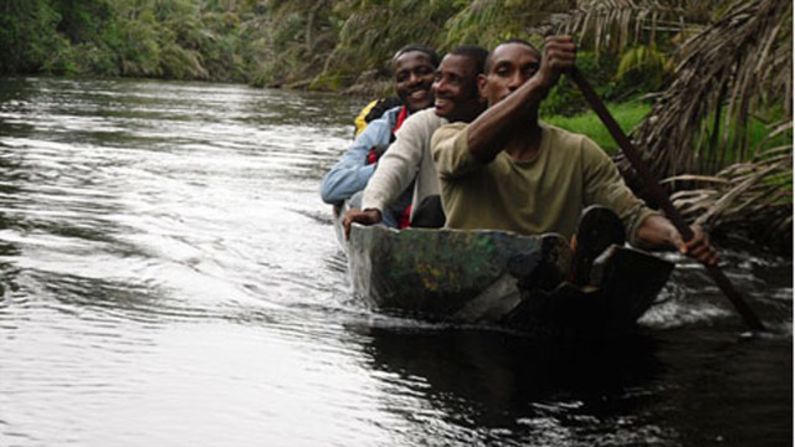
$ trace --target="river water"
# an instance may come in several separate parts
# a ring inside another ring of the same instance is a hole
[[[773,331],[752,340],[741,336],[744,326],[700,268],[682,258],[659,303],[642,320],[638,333],[612,342],[563,345],[498,332],[436,325],[382,315],[351,296],[345,258],[334,240],[330,209],[319,200],[318,182],[352,138],[352,118],[363,100],[338,96],[255,89],[240,85],[21,78],[0,81],[0,446],[144,446],[232,445],[339,446],[489,445],[587,446],[651,445],[662,446],[778,446],[792,443],[792,261],[738,246],[722,252],[728,274]]]

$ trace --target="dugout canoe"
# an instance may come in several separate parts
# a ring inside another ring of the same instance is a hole
[[[670,276],[674,264],[648,253],[625,246],[612,245],[594,262],[588,285],[580,287],[565,281],[572,257],[567,241],[558,234],[524,236],[509,232],[484,230],[414,229],[395,230],[380,225],[366,226],[353,224],[348,242],[344,242],[354,293],[380,309],[435,321],[504,327],[530,334],[573,337],[610,335],[630,330],[653,303]]]

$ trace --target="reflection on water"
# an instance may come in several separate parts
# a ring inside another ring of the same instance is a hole
[[[792,261],[738,247],[723,254],[730,276],[774,330],[770,336],[752,340],[737,338],[742,324],[700,268],[681,258],[673,279],[636,334],[620,340],[569,345],[535,341],[514,334],[437,325],[383,315],[350,296],[345,259],[334,241],[329,208],[318,200],[318,181],[352,138],[351,118],[363,101],[327,95],[265,90],[220,84],[18,78],[0,82],[0,445],[710,445],[780,445],[791,440]]]
[[[654,381],[662,367],[656,358],[652,340],[640,335],[606,344],[564,345],[548,342],[540,343],[510,335],[456,330],[433,333],[399,333],[377,330],[372,333],[373,362],[376,368],[399,374],[394,382],[417,394],[425,394],[429,400],[429,412],[440,420],[427,433],[417,434],[416,442],[429,435],[452,442],[460,438],[460,430],[466,430],[468,437],[489,443],[513,440],[543,444],[594,444],[608,436],[614,436],[621,418],[622,442],[643,442],[653,422],[634,417],[647,402],[655,400]],[[406,416],[412,420],[418,417],[415,412],[407,411]]]

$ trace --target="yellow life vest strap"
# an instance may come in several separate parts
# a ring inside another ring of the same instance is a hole
[[[373,109],[380,99],[376,99],[371,102],[364,107],[356,117],[354,120],[355,130],[354,138],[358,136],[366,128],[368,124],[365,119],[369,112]]]

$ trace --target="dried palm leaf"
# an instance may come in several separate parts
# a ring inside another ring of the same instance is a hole
[[[722,18],[687,41],[675,56],[679,63],[676,69],[676,79],[657,101],[648,119],[638,128],[636,136],[652,161],[652,170],[662,177],[674,176],[682,172],[695,173],[715,172],[733,159],[742,160],[752,156],[757,152],[749,150],[747,133],[751,109],[761,104],[778,104],[791,117],[792,88],[791,67],[791,2],[787,0],[754,0],[750,1],[735,1]],[[722,124],[722,131],[718,134],[718,126],[713,125],[711,138],[704,138],[710,130],[706,124],[706,119],[710,114],[714,114],[714,123]]]
[[[763,152],[749,161],[730,165],[713,176],[682,175],[666,179],[665,183],[683,179],[695,183],[706,183],[709,187],[680,191],[672,194],[672,201],[686,220],[700,224],[711,230],[734,231],[742,230],[772,242],[788,244],[792,237],[792,144],[787,144]],[[782,125],[773,124],[770,138],[774,138],[777,134],[791,130],[793,124],[789,122]]]
[[[588,42],[596,53],[605,50],[618,54],[628,47],[633,46],[655,44],[658,32],[690,34],[699,30],[706,23],[701,6],[705,1],[659,0],[577,0],[575,8],[568,12],[566,20],[560,20],[555,27],[555,31],[577,36],[580,42]]]

